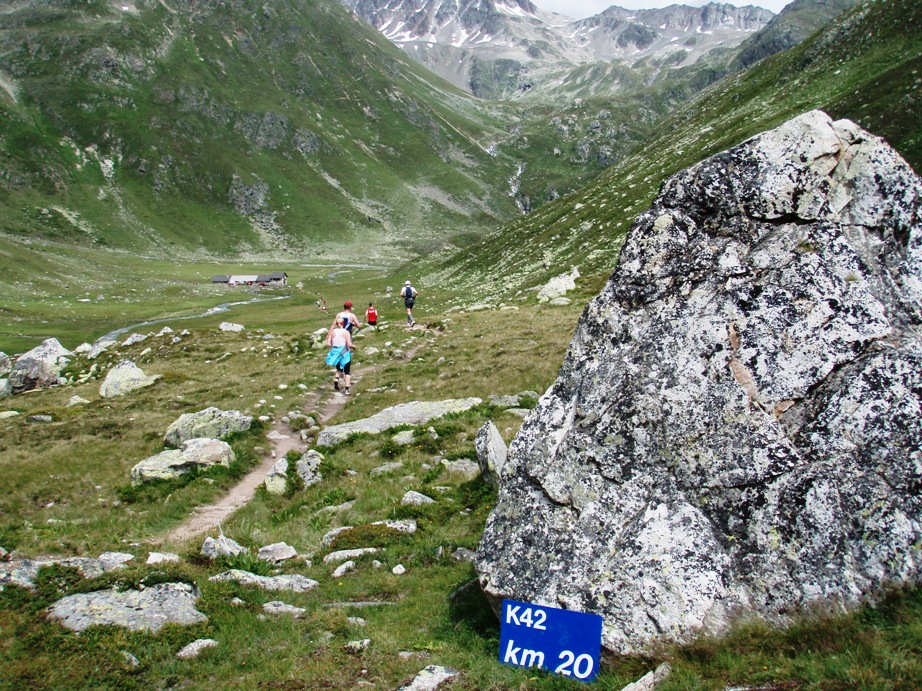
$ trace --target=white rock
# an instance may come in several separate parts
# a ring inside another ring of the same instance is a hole
[[[357,558],[367,554],[377,553],[378,549],[371,547],[369,548],[363,548],[335,551],[328,554],[323,558],[323,563],[329,564]]]
[[[356,569],[356,563],[351,560],[341,563],[333,572],[332,575],[333,578],[341,578],[346,574]]]
[[[288,604],[280,601],[269,601],[271,602],[264,603],[262,609],[269,614],[284,614],[299,617],[305,613],[306,609]]]
[[[276,563],[297,557],[298,553],[294,548],[284,542],[280,542],[261,547],[258,551],[257,555],[259,559]]]
[[[417,506],[435,503],[435,500],[419,492],[410,490],[405,493],[401,500],[401,505],[413,505]]]
[[[401,687],[398,691],[434,691],[447,681],[452,679],[460,674],[457,670],[449,667],[433,665],[429,665],[417,674],[415,678],[408,684]]]
[[[219,641],[212,639],[198,639],[187,645],[177,652],[176,657],[180,659],[192,659],[197,657],[205,649],[219,645]]]

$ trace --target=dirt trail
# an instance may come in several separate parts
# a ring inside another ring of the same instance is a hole
[[[167,534],[150,541],[157,544],[181,542],[211,532],[219,532],[221,524],[251,500],[275,462],[292,450],[305,451],[307,447],[297,432],[290,431],[285,423],[277,420],[267,437],[273,446],[266,454],[259,465],[251,471],[223,497],[215,503],[195,508],[191,516]],[[324,398],[324,391],[317,390],[301,405],[305,411],[314,409],[318,411],[318,423],[323,424],[333,418],[345,405],[349,398],[341,393],[335,393]],[[362,375],[374,374],[382,365],[372,365],[363,369],[362,374],[353,375],[353,386],[361,380]],[[411,349],[401,359],[405,362],[411,360],[426,343],[422,341]]]

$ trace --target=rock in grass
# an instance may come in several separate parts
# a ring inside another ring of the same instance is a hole
[[[93,625],[111,625],[124,627],[133,631],[148,631],[154,634],[167,624],[191,625],[207,621],[207,616],[194,608],[200,595],[196,587],[186,583],[163,583],[141,590],[116,591],[108,590],[70,595],[54,603],[47,611],[48,618],[58,621],[68,629],[79,632]]]
[[[171,553],[150,552],[146,562],[147,565],[152,565],[164,563],[176,563],[180,561],[179,554]]]
[[[110,398],[125,395],[134,391],[154,384],[162,375],[156,375],[148,376],[134,363],[128,360],[122,360],[113,368],[109,371],[99,390],[100,396],[104,398]]]
[[[576,288],[575,280],[580,277],[580,273],[574,266],[570,273],[561,274],[549,280],[547,284],[540,289],[537,296],[539,303],[545,303],[561,297],[567,292]]]
[[[351,641],[340,648],[345,652],[352,654],[359,654],[368,648],[371,643],[370,639],[359,640]]]
[[[217,538],[206,537],[200,550],[201,554],[210,559],[217,559],[223,557],[232,557],[242,553],[246,553],[247,549],[235,541],[222,535]]]
[[[480,471],[486,482],[495,487],[497,483],[497,477],[501,472],[507,456],[507,447],[495,424],[491,421],[487,421],[478,431],[475,437],[475,447]]]
[[[720,635],[743,615],[784,624],[789,613],[817,607],[850,608],[875,597],[888,585],[922,583],[919,539],[922,415],[922,182],[890,146],[853,124],[814,110],[667,179],[652,207],[635,220],[608,284],[583,312],[559,375],[514,439],[500,481],[497,505],[489,517],[474,563],[489,598],[551,603],[604,616],[603,646],[624,655],[706,634]]]
[[[296,462],[296,472],[303,481],[305,488],[313,485],[319,482],[323,479],[319,469],[324,459],[324,455],[312,449],[305,452]]]
[[[399,425],[407,425],[418,426],[450,413],[465,411],[481,403],[481,398],[462,398],[431,402],[422,402],[418,401],[401,404],[386,408],[371,417],[328,427],[322,431],[318,440],[318,446],[332,446],[346,439],[352,434],[362,432],[375,434]]]
[[[272,601],[263,604],[263,611],[269,614],[291,615],[297,617],[299,617],[306,612],[305,608],[298,607],[279,601]]]
[[[257,555],[259,559],[276,563],[299,556],[297,551],[285,542],[275,543],[259,548]]]
[[[0,566],[0,588],[5,585],[10,584],[25,588],[31,589],[35,587],[34,582],[41,568],[59,565],[77,569],[84,578],[95,578],[110,570],[118,568],[126,561],[132,559],[132,555],[117,553],[104,553],[106,558],[76,557],[52,558],[38,560],[28,559],[9,561]]]
[[[466,480],[471,480],[478,476],[481,472],[479,464],[468,459],[461,459],[451,460],[443,459],[440,461],[447,471],[461,475]]]
[[[198,639],[180,649],[175,656],[180,659],[192,659],[197,657],[205,649],[219,645],[219,641],[212,639]]]
[[[391,437],[391,441],[399,445],[412,445],[415,439],[415,430],[405,430],[400,432],[399,432]]]
[[[12,361],[10,357],[4,352],[0,351],[0,376],[8,374],[11,370],[12,366]]]
[[[62,346],[56,338],[49,338],[39,345],[17,358],[10,371],[8,380],[12,391],[15,394],[34,389],[50,387],[62,383],[61,372],[68,363],[73,353]]]
[[[667,661],[658,666],[655,670],[649,672],[635,682],[623,687],[621,691],[653,691],[670,675],[672,670],[671,666]],[[754,689],[758,687],[751,687]]]
[[[10,396],[13,394],[12,386],[7,378],[2,378],[4,379],[0,379],[0,400],[1,400]]]
[[[243,570],[233,569],[211,577],[209,581],[222,582],[235,582],[245,585],[258,587],[265,590],[276,591],[287,590],[295,592],[306,592],[317,586],[318,582],[299,574],[274,576],[270,577],[260,576]]]
[[[288,483],[287,472],[289,463],[286,458],[279,458],[272,466],[267,473],[264,479],[264,485],[268,493],[276,495],[284,494],[287,488],[287,481]]]
[[[372,476],[377,476],[395,472],[404,466],[402,462],[395,461],[395,462],[386,463],[373,469],[368,473]]]
[[[356,563],[351,560],[341,563],[333,572],[332,576],[334,579],[342,577],[356,568]]]
[[[216,465],[230,466],[236,457],[229,444],[220,440],[207,438],[188,439],[182,443],[182,449],[169,449],[141,461],[131,469],[131,485],[138,485],[149,481],[175,479],[195,469],[203,469]]]
[[[429,665],[418,673],[414,679],[409,683],[401,687],[398,691],[434,691],[446,682],[461,674],[458,670],[449,667],[434,665]]]
[[[372,547],[335,551],[325,555],[322,562],[327,564],[357,558],[367,554],[376,553],[379,549]]]
[[[418,506],[435,503],[435,500],[417,491],[410,490],[405,493],[401,500],[401,505],[407,505]]]
[[[165,445],[176,448],[180,447],[184,441],[194,438],[203,437],[218,439],[223,439],[231,434],[248,430],[252,426],[253,418],[236,410],[225,411],[215,407],[210,407],[195,413],[187,413],[182,415],[169,426],[164,438]]]

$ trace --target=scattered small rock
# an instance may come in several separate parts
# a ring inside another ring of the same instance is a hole
[[[198,639],[187,645],[177,652],[176,657],[180,659],[194,659],[205,649],[219,645],[219,642],[213,639]]]
[[[368,548],[364,548],[334,551],[323,557],[323,563],[329,564],[357,558],[366,554],[376,553],[379,549],[372,547]]]
[[[417,491],[410,490],[405,493],[401,500],[401,505],[413,505],[418,506],[435,503],[435,500]]]
[[[274,576],[269,577],[257,575],[243,570],[233,569],[208,578],[210,581],[221,582],[235,582],[245,585],[251,585],[267,590],[273,591],[288,590],[296,592],[306,592],[317,586],[318,582],[299,574]]]
[[[222,535],[217,538],[206,537],[201,548],[200,553],[204,556],[213,559],[224,557],[232,557],[248,550],[235,541]]]
[[[342,563],[333,571],[332,576],[334,578],[340,578],[352,571],[356,568],[355,562],[351,560]]]
[[[440,687],[443,683],[459,675],[458,670],[449,667],[433,665],[429,665],[417,674],[415,678],[408,684],[400,687],[399,691],[434,691]]]
[[[298,553],[295,549],[284,542],[280,542],[261,547],[258,551],[258,558],[265,561],[269,561],[277,563],[289,559],[297,557]]]
[[[272,601],[263,604],[263,610],[269,614],[288,614],[299,617],[306,612],[305,608],[298,607],[279,601]]]
[[[351,641],[340,648],[345,652],[352,654],[359,654],[368,648],[371,643],[370,639],[359,640]]]

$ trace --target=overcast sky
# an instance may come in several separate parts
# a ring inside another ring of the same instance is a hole
[[[558,13],[575,19],[579,19],[598,14],[613,5],[628,9],[649,9],[667,6],[673,4],[682,4],[692,6],[703,6],[711,0],[579,0],[532,0],[533,4],[541,9]],[[738,6],[755,5],[777,13],[792,0],[716,0],[722,2],[727,2]]]

